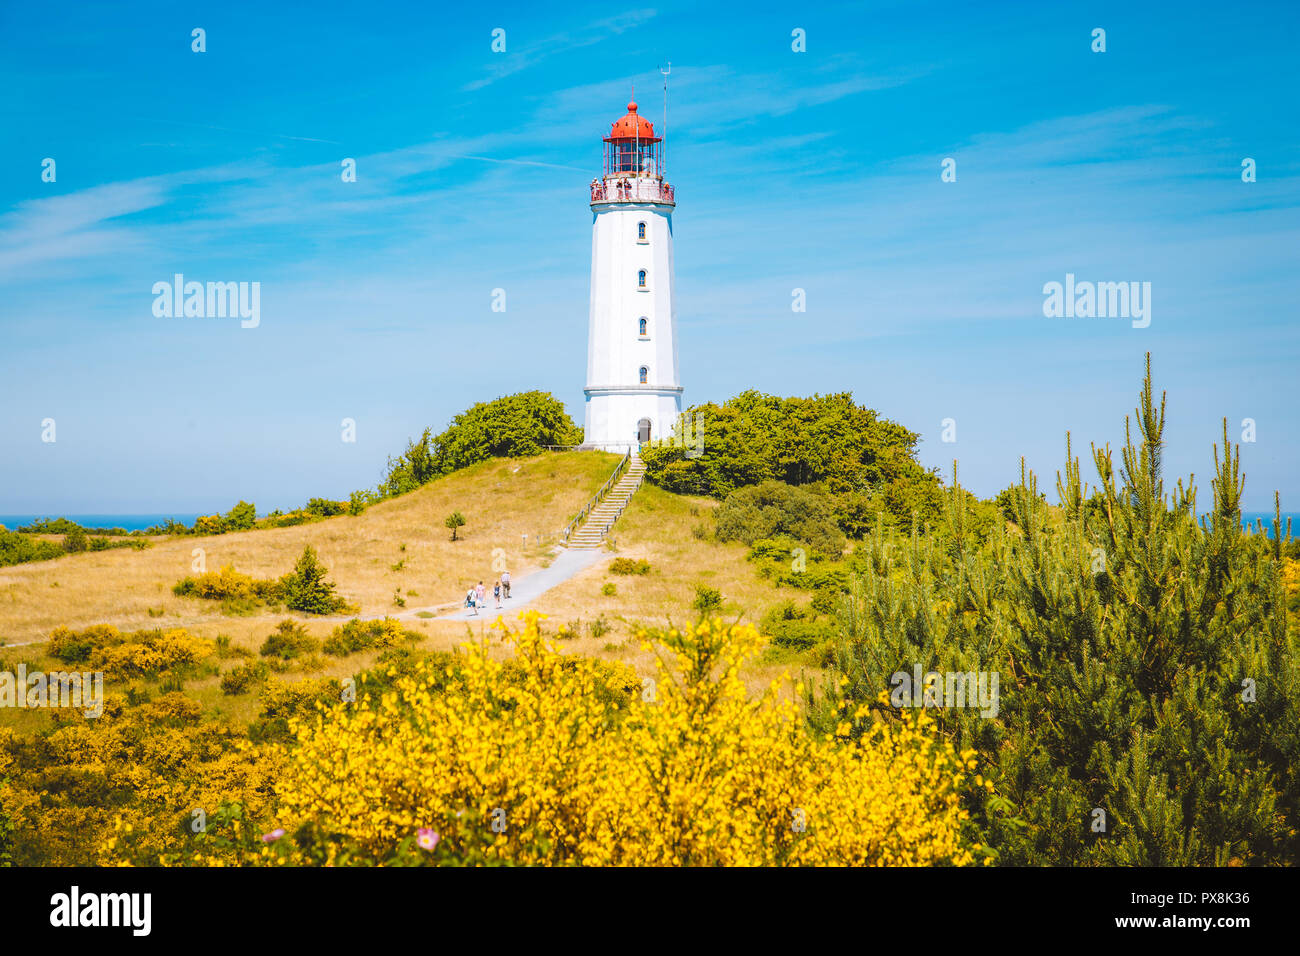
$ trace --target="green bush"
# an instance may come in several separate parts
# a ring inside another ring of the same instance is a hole
[[[61,556],[66,553],[61,545],[32,537],[26,534],[7,531],[0,525],[0,567],[35,561],[47,560]]]
[[[753,541],[747,559],[751,561],[760,561],[775,560],[785,562],[793,562],[793,552],[799,545],[799,540],[786,536],[774,538],[760,538]],[[813,555],[808,557],[817,557]]]
[[[78,528],[88,534],[110,535],[123,536],[130,534],[135,535],[141,532],[128,532],[122,528],[92,528],[80,525],[66,518],[55,519],[37,519],[30,524],[14,529],[25,534],[66,534]]]
[[[315,550],[308,544],[296,564],[295,570],[281,580],[285,605],[290,609],[312,614],[345,613],[353,608],[348,602],[335,594],[335,585],[326,579],[327,570],[319,561]]]
[[[248,530],[254,527],[256,520],[256,505],[240,500],[224,517],[223,521],[224,531],[235,531]]]
[[[742,488],[729,495],[716,512],[716,535],[720,541],[740,541],[750,546],[760,540],[785,537],[807,544],[809,549],[824,557],[837,558],[841,556],[846,543],[834,510],[834,499],[818,488],[797,487],[778,481],[765,481],[757,485]]]
[[[289,743],[293,738],[288,722],[291,717],[304,717],[312,713],[319,705],[328,707],[342,700],[342,685],[337,679],[319,678],[287,683],[273,677],[263,685],[259,696],[261,710],[257,718],[250,724],[248,734],[254,742],[272,742]]]
[[[342,502],[321,498],[310,498],[305,507],[305,512],[318,517],[330,517],[343,514],[349,509],[349,502]]]
[[[1281,541],[1242,534],[1239,458],[1226,437],[1214,450],[1213,503],[1206,526],[1199,524],[1191,479],[1166,487],[1163,471],[1165,404],[1155,404],[1148,366],[1136,415],[1137,443],[1126,439],[1118,468],[1108,447],[1093,449],[1098,497],[1085,497],[1079,462],[1068,449],[1054,509],[1043,502],[1031,472],[1002,501],[1015,525],[983,540],[971,529],[969,501],[957,490],[949,493],[944,519],[931,542],[890,532],[868,540],[863,569],[842,612],[828,697],[811,715],[816,727],[832,730],[845,712],[837,708],[840,679],[850,702],[891,721],[908,698],[880,700],[903,686],[892,675],[983,673],[1000,679],[996,714],[968,706],[939,706],[930,711],[958,746],[976,750],[981,773],[993,780],[993,792],[969,791],[974,825],[1001,862],[1016,865],[1295,865],[1300,855],[1300,669],[1295,639],[1287,630]],[[1105,813],[1106,830],[1094,831],[1097,810]],[[872,717],[868,712],[854,729],[861,733]]]
[[[80,553],[88,550],[88,541],[86,533],[79,527],[75,527],[64,536],[63,545],[64,551],[70,553]]]
[[[720,608],[722,603],[722,596],[720,591],[716,588],[698,583],[695,587],[695,597],[691,607],[701,616],[707,616]]]
[[[643,559],[639,560],[621,557],[613,560],[608,569],[610,573],[624,576],[631,575],[648,575],[651,569],[649,562]]]
[[[278,624],[275,632],[268,636],[260,649],[260,654],[264,657],[276,657],[282,660],[289,660],[320,650],[320,641],[310,636],[305,626],[290,619],[285,619]]]
[[[799,607],[791,601],[786,601],[768,611],[761,620],[759,631],[775,645],[803,651],[833,641],[837,634],[834,622],[819,619],[816,609]]]
[[[696,429],[702,436],[702,451],[692,442],[650,446],[642,451],[647,479],[671,491],[708,495],[722,500],[741,487],[774,480],[792,485],[824,483],[832,494],[875,488],[902,480],[938,483],[915,459],[919,435],[854,402],[850,393],[783,398],[749,390],[720,405],[709,403],[691,409]]]
[[[124,639],[122,634],[115,628],[109,625],[94,625],[78,632],[64,627],[56,628],[46,645],[47,652],[53,657],[65,664],[72,665],[86,664],[91,658],[93,653],[101,648],[120,644]]]
[[[151,542],[144,538],[131,538],[123,540],[101,537],[90,537],[88,551],[95,552],[123,548],[131,548],[137,550],[145,550],[151,546]]]
[[[262,661],[244,662],[221,675],[220,687],[223,694],[230,696],[241,694],[246,692],[255,685],[263,684],[269,679],[270,671],[266,663]]]
[[[419,641],[423,636],[413,631],[404,630],[396,619],[386,617],[381,620],[362,621],[355,618],[335,628],[330,637],[324,643],[323,650],[326,654],[341,656],[378,647],[387,648],[397,646],[402,640]]]
[[[578,445],[582,440],[582,432],[569,417],[562,403],[547,392],[533,391],[506,396],[490,402],[476,404],[453,418],[447,429],[434,438],[427,427],[418,441],[410,441],[405,452],[398,459],[389,458],[385,478],[378,490],[381,497],[389,497],[412,490],[435,478],[492,457],[524,457],[540,454],[546,445]]]

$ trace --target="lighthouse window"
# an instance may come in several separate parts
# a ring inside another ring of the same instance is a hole
[[[639,370],[639,384],[647,384],[648,380],[648,367],[642,366]]]
[[[638,288],[645,290],[647,287],[647,274],[646,270],[640,270],[638,273]]]
[[[638,241],[643,243],[647,241],[646,222],[639,222],[637,226],[637,237]]]
[[[648,322],[647,318],[643,317],[639,319],[639,336],[648,336]]]

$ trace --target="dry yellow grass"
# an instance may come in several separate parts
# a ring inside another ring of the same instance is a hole
[[[360,607],[362,616],[401,615],[407,628],[426,635],[422,648],[450,649],[471,635],[484,636],[497,614],[492,610],[470,624],[413,617],[422,608],[458,606],[467,587],[481,579],[491,585],[494,548],[502,548],[516,581],[548,560],[551,550],[536,543],[537,532],[555,535],[615,468],[618,456],[576,451],[519,460],[494,459],[450,475],[402,497],[377,504],[358,517],[342,516],[307,525],[199,538],[158,538],[148,551],[119,549],[0,569],[0,639],[10,645],[43,641],[58,625],[79,628],[104,622],[125,630],[181,626],[202,637],[229,636],[233,645],[255,651],[283,617],[302,619],[312,634],[324,639],[338,621],[260,609],[246,617],[223,614],[219,602],[173,596],[171,587],[192,571],[193,549],[203,548],[208,571],[228,565],[259,578],[277,577],[290,570],[305,545],[315,546],[340,594]],[[647,483],[640,489],[611,534],[615,552],[543,595],[533,605],[548,616],[544,629],[553,634],[563,622],[584,621],[582,636],[564,641],[569,651],[624,660],[643,674],[653,673],[652,663],[635,638],[637,627],[690,623],[696,583],[718,588],[724,597],[723,616],[756,622],[771,605],[798,594],[778,591],[757,576],[743,546],[699,539],[692,532],[697,525],[712,526],[713,500],[673,495]],[[251,699],[223,698],[211,677],[188,687],[208,704],[238,720],[256,707]],[[326,659],[313,676],[348,676],[372,664],[374,653]],[[617,576],[607,570],[614,557],[645,558],[653,570],[647,575]],[[759,661],[745,675],[752,690],[764,686],[786,667]],[[454,544],[442,521],[456,509],[468,519]],[[594,638],[589,625],[599,617],[611,628]],[[42,647],[24,648],[24,657],[36,664]],[[405,609],[394,605],[394,589],[401,588]],[[616,595],[601,594],[606,582],[615,584]]]
[[[491,460],[445,477],[407,495],[372,506],[359,516],[342,516],[300,526],[203,537],[159,538],[148,550],[115,549],[0,569],[0,640],[12,644],[43,640],[59,625],[79,628],[102,622],[127,630],[158,627],[185,627],[205,637],[254,635],[258,643],[285,614],[232,617],[221,613],[219,603],[173,596],[171,586],[193,571],[193,549],[203,549],[208,571],[228,565],[259,578],[275,578],[289,571],[306,544],[314,546],[341,594],[368,615],[396,612],[394,590],[401,587],[408,610],[458,601],[472,581],[492,580],[493,549],[500,547],[516,579],[545,559],[546,551],[533,543],[538,532],[555,535],[613,470],[618,456],[596,453],[559,453],[518,460]],[[455,509],[468,520],[454,544],[442,522]]]
[[[582,636],[566,643],[574,651],[590,655],[620,658],[643,674],[653,673],[652,662],[634,637],[637,626],[665,626],[694,623],[696,615],[692,608],[697,583],[717,588],[723,596],[722,617],[757,623],[767,609],[787,598],[805,604],[808,596],[791,590],[780,591],[758,576],[744,545],[696,538],[694,528],[701,525],[711,530],[716,500],[678,496],[647,483],[642,486],[611,533],[616,552],[546,594],[544,604],[552,632],[561,623],[580,620],[588,625]],[[782,664],[759,661],[751,664],[744,677],[752,692],[791,668]],[[645,559],[651,566],[650,574],[619,576],[607,571],[614,557]],[[590,637],[589,624],[600,616],[614,629],[598,638]],[[616,595],[601,594],[606,582],[615,584]]]

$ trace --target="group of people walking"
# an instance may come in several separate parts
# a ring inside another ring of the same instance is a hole
[[[465,599],[465,607],[472,609],[476,616],[481,609],[487,608],[487,591],[484,583],[481,579],[478,584],[468,590]],[[502,572],[501,577],[494,583],[492,591],[496,609],[502,608],[502,599],[510,599],[510,574],[508,570]]]

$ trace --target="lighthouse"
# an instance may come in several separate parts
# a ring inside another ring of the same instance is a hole
[[[590,206],[593,216],[588,355],[585,395],[585,446],[623,452],[636,449],[640,443],[670,436],[681,412],[682,389],[678,368],[673,261],[672,213],[675,207],[674,188],[665,181],[663,142],[650,121],[639,115],[636,102],[629,102],[626,115],[613,122],[610,133],[603,138],[603,174],[590,184]]]

